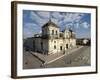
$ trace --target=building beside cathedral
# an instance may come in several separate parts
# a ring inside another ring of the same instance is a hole
[[[69,29],[68,31],[66,28],[62,31],[60,31],[60,27],[58,27],[55,23],[50,20],[47,22],[47,23],[42,26],[42,33],[40,34],[35,34],[33,38],[32,37],[33,46],[32,44],[33,48],[33,51],[38,52],[45,54],[49,54],[62,53],[65,51],[67,51],[68,48],[72,48],[76,46],[76,43],[75,32],[74,32],[71,30]]]

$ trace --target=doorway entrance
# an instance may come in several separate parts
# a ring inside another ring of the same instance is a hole
[[[62,46],[60,46],[60,50],[62,50]]]
[[[66,48],[68,49],[68,44],[66,44]]]

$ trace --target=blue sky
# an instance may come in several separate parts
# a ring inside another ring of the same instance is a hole
[[[54,11],[56,12],[52,11],[39,11],[27,10],[23,10],[23,37],[25,38],[29,37],[33,37],[35,35],[33,34],[40,33],[41,33],[41,28],[44,24],[48,22],[49,18],[50,19],[60,27],[60,31],[61,31],[66,28],[70,28],[74,31],[76,32],[76,37],[79,38],[90,38],[91,34],[90,35],[91,29],[91,20],[90,22],[91,18],[91,14],[87,13],[83,13],[69,12],[58,12]]]

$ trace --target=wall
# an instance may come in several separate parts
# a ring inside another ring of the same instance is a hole
[[[10,9],[11,3],[10,4],[11,0],[0,0],[0,80],[15,80],[10,78],[11,64],[11,40],[10,42],[11,38],[11,15],[10,11],[11,7]],[[37,78],[21,79],[24,80],[100,80],[100,70],[99,68],[99,73],[97,74],[80,75],[69,76],[55,77],[49,77],[41,78]],[[41,1],[44,2],[60,3],[73,4],[77,4],[92,5],[97,5],[99,6],[99,10],[98,14],[100,14],[100,0],[40,0],[41,3]],[[99,62],[98,66],[100,69],[100,57],[99,59],[98,64]],[[98,42],[99,40],[98,44],[100,45],[100,37],[97,39],[99,39]],[[98,16],[99,22],[100,22],[100,16]],[[35,0],[33,1],[38,1],[39,3],[39,0]],[[98,28],[99,31],[100,30],[100,27],[99,27]],[[100,34],[100,31],[97,32],[99,33],[97,34]],[[99,58],[100,56],[100,55],[99,53],[98,56]],[[100,24],[98,25],[99,26],[100,26],[100,25]]]

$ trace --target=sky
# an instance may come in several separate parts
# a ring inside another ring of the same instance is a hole
[[[36,34],[41,33],[41,29],[43,25],[49,21],[51,18],[51,21],[58,25],[60,27],[60,31],[64,30],[65,28],[69,29],[70,28],[76,33],[76,37],[79,38],[90,38],[91,34],[90,35],[91,31],[91,14],[89,13],[85,13],[69,12],[64,12],[48,11],[41,11],[27,10],[23,10],[23,38],[33,37],[35,33]]]

